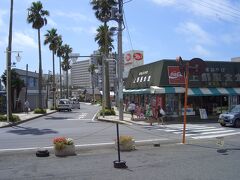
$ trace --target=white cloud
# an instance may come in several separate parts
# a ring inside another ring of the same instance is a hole
[[[221,36],[221,40],[225,43],[227,44],[238,43],[240,42],[239,32],[233,32],[235,33],[228,34],[224,34]]]
[[[152,0],[153,2],[161,6],[170,6],[176,4],[176,0]]]
[[[239,21],[240,12],[236,9],[240,9],[240,2],[235,2],[227,0],[221,0],[221,2],[217,1],[201,0],[202,1],[194,0],[191,1],[187,0],[151,0],[152,2],[164,7],[169,6],[174,7],[180,9],[185,12],[188,12],[195,15],[196,16],[202,16],[207,17],[213,20],[219,20],[230,21],[234,22]]]
[[[3,28],[5,25],[3,18],[3,16],[8,12],[2,9],[0,9],[0,31],[3,31],[4,28]]]
[[[58,16],[66,18],[73,19],[75,21],[88,21],[92,22],[92,20],[86,16],[82,14],[78,13],[70,12],[67,12],[57,11],[53,13],[57,16]]]
[[[196,45],[192,48],[192,51],[198,55],[198,56],[203,57],[209,56],[211,54],[210,51],[209,51],[202,46],[198,44]]]
[[[209,34],[202,28],[197,24],[192,22],[186,22],[186,23],[179,24],[181,25],[177,28],[177,32],[182,33],[184,35],[186,35],[186,39],[189,41],[196,42],[194,43],[209,44],[213,44],[213,41],[211,35]]]
[[[47,24],[53,27],[56,27],[57,25],[57,24],[52,18],[48,17],[47,22]]]
[[[26,34],[21,32],[15,32],[14,31],[13,36],[12,42],[15,47],[17,47],[24,48],[22,47],[36,48],[38,47],[37,42],[35,42],[33,38]]]

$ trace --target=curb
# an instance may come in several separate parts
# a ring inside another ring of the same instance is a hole
[[[54,112],[50,112],[45,114],[40,114],[33,117],[31,117],[27,119],[18,121],[18,122],[9,123],[9,124],[1,126],[0,128],[11,127],[11,126],[15,126],[22,123],[27,122],[34,119],[45,116],[51,114],[55,113],[56,112],[58,111],[52,111]]]
[[[130,122],[126,122],[124,119],[123,121],[111,119],[101,118],[97,117],[99,118],[96,120],[101,121],[113,123],[117,123],[121,124],[132,125],[132,123]]]
[[[89,151],[93,150],[110,149],[115,149],[115,143],[114,141],[112,142],[104,143],[86,144],[75,145],[75,150],[78,151]],[[158,144],[160,145],[158,147],[162,145],[167,145],[182,144],[178,142],[180,141],[175,140],[163,139],[150,139],[146,140],[139,140],[135,141],[135,143],[136,147],[145,146],[150,146],[154,147],[157,143]],[[54,150],[53,148],[55,147],[51,146],[46,146],[48,147],[36,147],[28,148],[10,149],[0,149],[0,154],[3,153],[11,154],[12,153],[26,153],[35,152],[40,149],[48,149],[52,154]]]

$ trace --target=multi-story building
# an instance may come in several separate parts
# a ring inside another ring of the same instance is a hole
[[[90,74],[88,70],[90,63],[90,59],[87,60],[77,61],[76,62],[72,64],[71,73],[71,83],[74,89],[75,88],[87,88],[91,87],[91,78]]]
[[[24,70],[20,69],[14,69],[15,71],[24,82],[25,83],[25,87],[23,88],[22,89],[19,95],[19,99],[16,99],[16,96],[12,97],[17,100],[13,103],[17,103],[17,101],[20,101],[22,105],[23,106],[25,99],[28,99],[30,106],[31,109],[35,109],[38,105],[39,90],[38,89],[38,73]],[[48,75],[43,75],[42,88],[42,105],[45,109],[46,107],[46,96],[47,98],[46,86],[47,80],[45,76],[47,76]]]

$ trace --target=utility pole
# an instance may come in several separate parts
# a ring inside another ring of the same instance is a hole
[[[10,117],[12,117],[11,100],[11,56],[12,40],[12,29],[13,13],[13,0],[11,0],[10,13],[10,18],[9,29],[8,46],[6,49],[6,55],[7,63],[6,61],[7,67],[7,74],[6,72],[7,78],[7,89],[6,87],[7,93],[7,120],[8,124],[9,122]]]
[[[121,0],[118,1],[119,8],[118,6],[119,13],[118,20],[117,18],[118,26],[118,65],[118,92],[119,114],[119,120],[122,121],[123,121],[123,72],[123,67],[122,48],[122,31],[123,13],[123,1]],[[114,167],[117,168],[127,168],[126,162],[122,160],[121,161],[120,152],[119,133],[119,125],[120,124],[116,123],[117,137],[118,160],[115,160],[114,163]]]
[[[119,99],[118,97],[119,109],[119,120],[123,121],[123,72],[123,66],[122,49],[122,29],[123,13],[123,9],[122,11],[123,5],[123,1],[121,0],[119,0],[119,12],[120,16],[118,22],[118,73],[119,89],[118,93]]]

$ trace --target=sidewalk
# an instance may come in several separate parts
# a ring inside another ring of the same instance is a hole
[[[143,119],[137,119],[136,115],[134,115],[134,119],[132,121],[131,116],[131,114],[126,112],[123,113],[123,121],[119,120],[119,112],[117,108],[115,108],[116,115],[111,116],[107,116],[103,117],[104,116],[98,116],[98,120],[101,121],[111,122],[115,123],[117,122],[121,124],[126,124],[130,125],[134,124],[141,125],[150,125],[150,124],[154,125],[158,124],[158,122],[157,120],[153,120],[152,123]],[[187,116],[187,123],[198,123],[202,124],[207,123],[217,123],[218,121],[218,116],[207,117],[209,118],[207,119],[200,119],[200,117],[196,116]],[[183,123],[183,116],[181,117],[166,117],[164,121],[164,124],[179,124]]]
[[[56,112],[56,110],[53,110],[47,109],[46,112],[47,110],[46,114],[36,114],[32,111],[31,111],[28,113],[23,112],[19,113],[13,113],[13,115],[15,115],[19,116],[20,120],[19,122],[10,123],[6,122],[0,122],[0,128],[3,127],[8,127],[14,125],[20,124],[21,123],[26,122],[33,119],[47,115]]]

